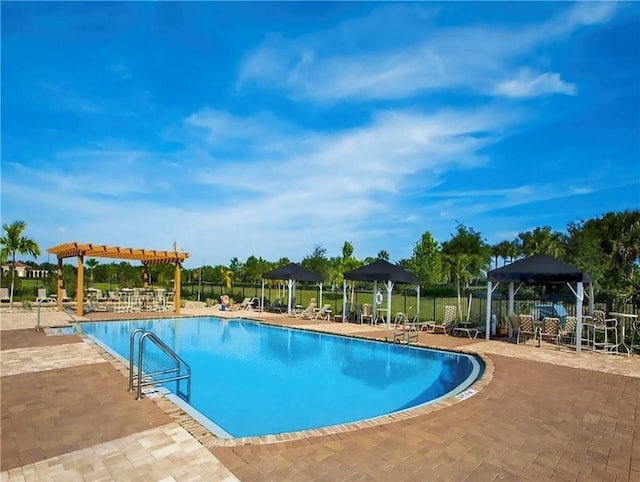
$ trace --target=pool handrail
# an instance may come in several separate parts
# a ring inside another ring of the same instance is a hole
[[[189,403],[190,402],[191,380],[191,370],[188,364],[181,358],[154,333],[142,328],[136,328],[131,332],[130,337],[129,374],[129,386],[128,391],[134,390],[134,379],[137,379],[137,393],[136,400],[142,399],[141,392],[142,386],[154,385],[172,381],[176,381],[176,387],[175,394]],[[151,341],[176,363],[175,368],[148,373],[145,374],[151,379],[145,382],[142,379],[143,356],[144,352],[144,342],[147,338]],[[138,361],[137,370],[134,374],[134,361],[135,338],[137,334],[141,334],[138,343]],[[187,389],[185,395],[181,394],[179,380],[187,380]],[[161,379],[154,379],[153,376],[168,374],[174,372],[177,376]],[[185,374],[181,376],[181,367],[185,367]]]

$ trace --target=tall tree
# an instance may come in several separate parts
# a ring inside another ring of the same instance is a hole
[[[462,318],[461,295],[462,289],[468,286],[472,279],[482,275],[483,270],[487,270],[491,262],[491,256],[490,247],[482,237],[480,233],[471,228],[467,228],[464,224],[460,224],[450,240],[443,243],[442,248],[442,254],[447,273],[449,277],[455,284],[457,289],[458,307],[458,317]]]
[[[219,271],[220,279],[222,283],[225,287],[228,293],[230,290],[232,285],[233,279],[233,271],[229,268],[223,266],[219,266]]]
[[[422,235],[420,240],[414,245],[412,257],[409,262],[409,268],[418,278],[423,286],[439,283],[443,280],[443,272],[442,259],[439,245],[430,232],[426,231]]]
[[[329,261],[326,255],[326,248],[320,246],[316,246],[312,254],[305,257],[301,262],[301,266],[322,276],[323,280],[329,279],[330,270]]]
[[[2,254],[0,256],[4,259],[11,259],[11,265],[12,269],[11,276],[10,301],[10,306],[12,306],[15,281],[15,267],[17,255],[29,255],[36,257],[40,255],[40,247],[34,240],[23,235],[27,225],[25,221],[18,220],[10,224],[3,224],[3,235],[0,239],[1,250]]]
[[[518,235],[524,256],[531,256],[537,254],[546,254],[558,258],[564,258],[564,242],[562,234],[551,230],[550,226],[545,226],[541,228],[537,227],[532,231],[522,232]]]
[[[377,255],[378,260],[379,259],[383,259],[384,260],[389,261],[390,257],[389,253],[385,250],[380,250]]]

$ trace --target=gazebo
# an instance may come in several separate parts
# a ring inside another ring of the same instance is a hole
[[[506,266],[488,272],[486,316],[486,340],[488,341],[490,337],[491,307],[491,295],[501,282],[509,282],[508,315],[514,314],[514,296],[523,284],[539,285],[554,284],[566,284],[576,297],[576,311],[577,325],[576,329],[577,341],[582,331],[582,315],[584,295],[584,283],[589,283],[590,287],[589,300],[589,311],[593,312],[594,306],[593,283],[590,275],[571,265],[545,254],[539,254],[520,260],[516,261]],[[576,341],[576,354],[581,352],[581,343]],[[520,283],[516,289],[515,285],[516,281]],[[576,289],[573,288],[573,283],[576,283]]]
[[[264,279],[272,279],[287,280],[288,284],[288,309],[287,313],[291,314],[292,295],[296,281],[303,281],[319,283],[320,289],[320,303],[322,303],[322,276],[314,272],[308,270],[295,263],[291,263],[266,273],[262,277],[261,310],[263,310],[264,304]]]
[[[57,301],[58,309],[62,310],[63,271],[62,267],[64,258],[77,257],[77,283],[78,291],[76,312],[78,316],[83,316],[83,302],[82,289],[84,282],[84,257],[106,258],[142,261],[148,278],[148,266],[154,264],[175,264],[174,289],[174,310],[176,314],[180,314],[180,302],[181,270],[182,263],[189,257],[189,253],[175,251],[167,251],[114,247],[104,245],[82,244],[74,242],[59,245],[47,249],[48,253],[56,255],[58,259],[57,282]]]
[[[343,293],[343,307],[346,303],[347,299],[347,295],[346,280],[370,281],[374,283],[373,296],[374,297],[372,306],[376,306],[377,282],[383,282],[386,288],[387,294],[386,324],[388,329],[390,327],[391,313],[391,295],[395,283],[399,283],[412,284],[416,286],[417,296],[417,302],[416,315],[419,315],[420,295],[420,283],[418,278],[412,273],[383,259],[379,259],[367,265],[348,272],[344,274]]]

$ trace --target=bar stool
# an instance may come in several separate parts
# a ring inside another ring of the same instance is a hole
[[[619,348],[617,319],[612,318],[610,319],[599,319],[594,317],[594,328],[593,326],[594,337],[593,350],[598,351],[602,350],[603,354],[612,353],[618,354],[618,346]],[[598,339],[598,335],[602,335],[602,337]]]

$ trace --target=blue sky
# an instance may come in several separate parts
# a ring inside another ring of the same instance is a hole
[[[174,241],[192,256],[185,266],[227,264],[232,257],[260,256],[273,262],[283,256],[298,261],[321,245],[330,257],[339,255],[345,239],[353,242],[358,259],[387,249],[393,262],[408,256],[424,231],[430,231],[439,242],[446,241],[460,222],[479,231],[491,243],[513,239],[519,232],[546,225],[563,232],[568,222],[640,206],[640,3],[501,2],[497,3],[354,3],[2,2],[2,144],[1,221],[26,220],[29,234],[44,248],[71,241],[154,249],[171,249]]]

